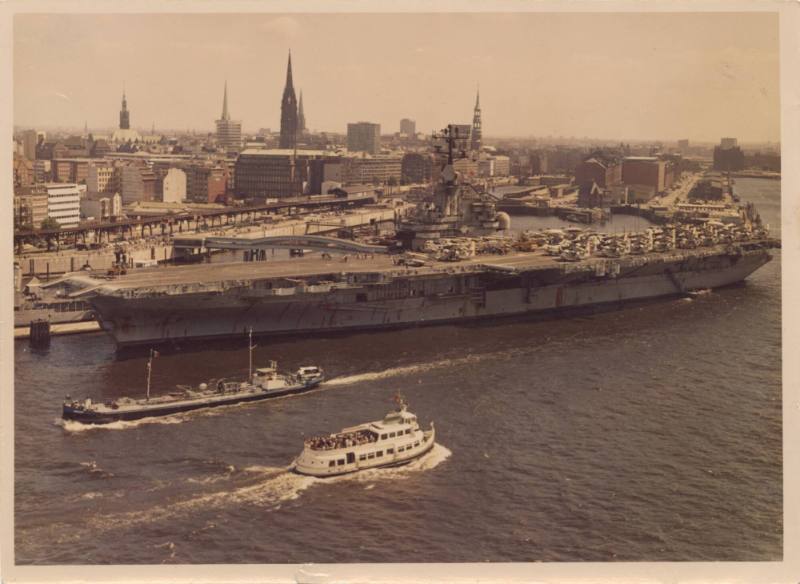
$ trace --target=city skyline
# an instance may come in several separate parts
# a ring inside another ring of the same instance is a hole
[[[736,136],[743,142],[778,142],[780,138],[777,21],[775,14],[626,14],[531,14],[516,15],[474,14],[396,15],[85,15],[18,15],[15,20],[15,125],[113,128],[124,82],[133,128],[183,128],[211,132],[220,107],[219,93],[227,79],[231,116],[242,121],[245,132],[279,128],[281,95],[285,81],[287,52],[292,50],[294,86],[303,93],[308,128],[344,134],[348,122],[364,120],[381,124],[383,134],[397,131],[401,117],[415,118],[418,131],[426,132],[449,122],[467,123],[471,117],[476,85],[480,83],[485,137],[568,136],[603,138],[716,141],[722,136]],[[373,44],[387,18],[404,33],[396,43]],[[466,48],[454,47],[438,32],[444,22],[454,27],[460,38],[477,36]],[[503,45],[489,42],[499,28],[508,33]],[[326,34],[336,30],[334,51]],[[522,34],[532,26],[537,29],[534,38]]]

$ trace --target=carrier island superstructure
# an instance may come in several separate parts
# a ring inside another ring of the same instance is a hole
[[[742,224],[734,226],[713,222],[698,226],[675,225],[617,237],[565,231],[535,233],[518,237],[498,236],[497,231],[508,228],[508,217],[495,211],[493,198],[465,184],[452,167],[457,127],[451,125],[444,134],[448,149],[434,197],[398,226],[397,240],[414,255],[383,254],[392,248],[365,247],[368,251],[345,256],[326,253],[266,262],[241,262],[150,268],[109,280],[96,280],[80,275],[82,290],[75,295],[89,299],[102,325],[120,347],[240,336],[251,328],[256,335],[309,334],[426,325],[533,313],[566,315],[578,309],[617,305],[625,302],[686,294],[694,290],[715,288],[740,282],[771,259],[770,248],[775,245],[752,212],[742,211]],[[269,242],[247,244],[270,246]]]

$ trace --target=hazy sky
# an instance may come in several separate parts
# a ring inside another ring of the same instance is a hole
[[[742,142],[780,139],[778,19],[776,14],[573,14],[522,13],[516,14],[406,14],[16,15],[14,36],[15,124],[26,126],[82,126],[85,120],[93,129],[117,126],[123,81],[134,128],[210,129],[221,111],[223,84],[228,79],[230,114],[243,122],[245,131],[278,127],[288,49],[292,51],[295,88],[302,91],[309,128],[345,132],[347,122],[363,120],[381,123],[383,133],[397,131],[401,117],[416,119],[418,132],[437,129],[449,122],[470,122],[476,88],[479,83],[485,136],[566,136],[641,139],[679,139],[718,141],[721,136],[737,136]]]

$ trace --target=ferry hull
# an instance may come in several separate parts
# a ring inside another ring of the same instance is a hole
[[[146,418],[167,416],[190,411],[260,401],[304,393],[317,387],[322,381],[318,380],[305,385],[292,386],[281,390],[252,394],[244,396],[232,396],[228,399],[182,404],[166,404],[162,407],[149,407],[145,409],[114,412],[94,412],[73,408],[65,404],[62,408],[62,417],[67,420],[75,421],[86,424],[106,424],[121,421],[132,421]]]
[[[368,470],[399,467],[407,465],[416,460],[426,455],[432,450],[435,443],[435,436],[432,435],[427,441],[425,447],[410,457],[379,464],[374,464],[359,468],[349,468],[340,472],[317,472],[311,469],[302,469],[295,465],[291,469],[293,473],[308,476],[313,476],[317,478],[328,478],[346,475]]]
[[[772,258],[766,250],[760,249],[737,254],[724,253],[671,260],[631,262],[607,261],[606,266],[621,265],[619,273],[596,274],[587,269],[567,271],[558,266],[509,276],[487,273],[444,273],[428,278],[417,287],[412,278],[391,283],[392,288],[379,289],[366,287],[337,290],[323,294],[297,294],[287,298],[262,295],[247,289],[230,290],[223,293],[170,294],[127,298],[113,295],[98,295],[91,299],[103,328],[112,335],[119,347],[241,336],[251,327],[256,335],[315,334],[439,324],[525,314],[562,315],[574,310],[618,305],[627,302],[682,295],[692,290],[718,288],[740,282]]]

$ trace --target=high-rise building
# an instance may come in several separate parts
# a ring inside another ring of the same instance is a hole
[[[682,153],[688,152],[689,148],[689,140],[687,139],[680,139],[677,143],[678,150]]]
[[[474,110],[470,141],[470,146],[471,150],[476,151],[480,150],[482,143],[482,125],[481,112],[479,100],[479,90],[476,96],[476,102]]]
[[[119,115],[119,129],[125,130],[130,129],[130,114],[127,108],[127,102],[125,92],[123,88],[122,102],[122,106]]]
[[[400,120],[400,133],[410,137],[416,135],[416,128],[415,121],[410,119],[405,118]]]
[[[242,125],[240,121],[235,121],[231,119],[228,109],[227,86],[226,81],[224,91],[222,113],[221,118],[216,121],[216,135],[218,144],[226,149],[237,149],[241,147],[242,139]]]
[[[22,133],[23,156],[24,155],[26,159],[32,161],[36,159],[36,148],[38,141],[38,135],[36,130],[27,130]]]
[[[298,131],[302,134],[307,131],[305,115],[304,114],[303,100],[302,89],[299,96],[298,113]]]
[[[720,148],[725,149],[729,149],[736,148],[738,144],[737,138],[723,137],[725,138],[721,138]]]
[[[366,122],[348,123],[347,144],[348,150],[352,152],[366,152],[370,154],[377,154],[380,150],[380,124]]]
[[[281,121],[279,147],[282,149],[294,149],[296,145],[298,129],[298,115],[297,102],[293,84],[292,73],[291,54],[289,54],[286,81],[281,104]]]

